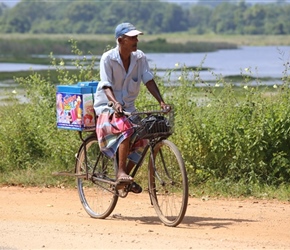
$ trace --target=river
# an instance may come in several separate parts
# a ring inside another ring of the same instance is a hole
[[[250,74],[254,77],[265,78],[280,78],[283,76],[285,68],[284,64],[290,61],[290,46],[282,46],[278,47],[272,46],[254,47],[246,46],[236,50],[220,50],[216,52],[206,53],[162,54],[149,54],[147,55],[152,65],[156,66],[158,69],[163,68],[174,68],[178,64],[177,68],[185,65],[189,67],[192,66],[199,66],[202,64],[202,68],[208,68],[211,70],[205,71],[201,71],[200,75],[203,80],[215,80],[216,75],[229,76],[236,76],[241,74]]]
[[[191,67],[201,66],[204,68],[208,68],[211,70],[200,71],[200,77],[204,80],[215,80],[217,75],[226,76],[235,76],[243,74],[251,74],[253,77],[266,78],[266,77],[279,79],[286,73],[282,73],[285,69],[284,64],[290,61],[290,46],[262,46],[260,47],[244,46],[238,49],[232,50],[220,50],[215,52],[203,53],[148,53],[146,54],[149,60],[149,64],[153,68],[168,70],[173,69],[179,69],[184,66]],[[36,70],[48,69],[48,66],[44,65],[37,65],[21,63],[0,63],[0,72],[5,72]],[[158,72],[159,76],[163,76],[166,71],[159,70]],[[175,72],[172,77],[178,78],[179,72]]]

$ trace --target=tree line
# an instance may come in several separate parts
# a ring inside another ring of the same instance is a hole
[[[215,1],[213,5],[208,5],[201,1],[197,4],[180,4],[169,2],[138,0],[108,1],[107,0],[89,1],[54,1],[32,0],[23,0],[10,9],[2,3],[0,3],[0,33],[30,33],[39,34],[43,33],[54,34],[112,34],[115,28],[118,23],[127,21],[132,23],[147,34],[151,34],[181,32],[189,32],[193,34],[205,34],[209,33],[222,34],[279,35],[290,34],[290,5],[284,1],[279,0],[275,3],[267,4],[258,3],[254,4],[248,4],[244,0],[236,2],[228,1]]]

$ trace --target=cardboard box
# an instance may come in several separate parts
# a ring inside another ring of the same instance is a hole
[[[91,131],[95,130],[95,115],[93,106],[94,102],[94,98],[98,82],[93,81],[91,82],[80,82],[75,85],[58,85],[57,88],[56,98],[57,120],[57,128],[64,129],[83,131]]]

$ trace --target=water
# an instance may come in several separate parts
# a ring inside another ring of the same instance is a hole
[[[284,69],[283,63],[289,62],[290,56],[290,46],[267,46],[255,47],[245,46],[235,50],[221,50],[216,52],[202,53],[163,53],[146,53],[151,68],[165,69],[179,69],[183,66],[192,67],[202,66],[204,68],[210,68],[210,71],[200,71],[200,77],[204,80],[216,80],[216,75],[229,76],[233,76],[242,74],[250,74],[255,77],[282,78]],[[38,65],[21,63],[0,63],[0,72],[24,71],[28,71],[32,69],[35,71],[48,69],[49,66],[45,65]],[[173,73],[173,77],[177,78],[180,76],[180,72]],[[163,76],[166,72],[158,71],[159,76]]]
[[[26,64],[28,63],[0,63],[0,72],[9,72],[22,71],[39,70],[44,70],[48,69],[48,66],[46,65]]]
[[[277,47],[273,46],[261,47],[252,47],[246,46],[236,50],[221,50],[216,52],[206,53],[197,53],[169,54],[171,53],[163,54],[147,54],[147,56],[150,61],[150,65],[159,69],[171,69],[186,65],[188,67],[202,66],[204,68],[210,68],[210,71],[201,71],[200,75],[203,80],[212,80],[217,79],[215,75],[232,76],[240,75],[241,73],[246,74],[250,74],[254,77],[282,78],[285,67],[282,65],[286,62],[289,62],[290,58],[290,46],[283,46]],[[176,66],[177,63],[180,66]]]
[[[218,75],[225,76],[231,76],[251,74],[254,77],[265,78],[263,77],[276,78],[266,82],[263,79],[261,82],[268,85],[281,84],[281,78],[286,74],[282,72],[286,69],[283,64],[290,61],[290,46],[282,46],[278,47],[274,46],[252,47],[246,46],[236,50],[221,50],[216,52],[204,53],[167,53],[163,54],[157,53],[146,53],[150,66],[153,68],[168,70],[173,69],[179,69],[184,66],[191,67],[200,66],[211,69],[207,71],[200,71],[200,78],[205,81],[213,81],[213,85]],[[50,67],[46,65],[38,65],[22,63],[0,63],[0,72],[29,71],[45,70]],[[15,83],[11,81],[0,82],[0,103],[2,103],[7,93],[13,91]],[[172,72],[170,80],[173,81],[177,81],[181,74],[181,72],[177,70]],[[17,98],[23,101],[27,101],[23,93],[17,93]],[[166,71],[161,70],[156,73],[161,77],[165,75]],[[73,56],[65,56],[69,59],[76,58]],[[99,68],[97,64],[95,68]],[[193,72],[189,76],[193,76]],[[70,66],[66,68],[72,68]],[[256,84],[254,81],[252,84]]]

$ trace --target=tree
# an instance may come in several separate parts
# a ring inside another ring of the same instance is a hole
[[[72,2],[68,7],[67,12],[67,16],[72,22],[76,23],[80,22],[84,22],[88,23],[94,19],[95,15],[99,15],[97,14],[101,13],[102,9],[97,6],[99,5],[95,2],[80,2],[76,1],[78,2]]]
[[[0,17],[2,15],[7,8],[7,6],[3,3],[0,2]]]
[[[163,17],[162,24],[161,24],[163,32],[172,32],[183,31],[187,28],[185,24],[186,22],[184,17],[184,13],[181,7],[175,4],[167,4],[165,5],[164,6]]]
[[[244,34],[244,30],[245,24],[244,14],[248,8],[244,0],[239,2],[234,12],[234,22],[236,26],[235,33],[238,34]]]
[[[283,23],[281,19],[281,15],[283,15],[283,7],[281,6],[277,6],[273,4],[274,5],[269,5],[266,10],[264,25],[264,33],[267,34],[271,34],[278,35],[285,34],[284,27]]]
[[[276,0],[276,3],[279,5],[285,5],[286,4],[286,0]]]
[[[265,5],[257,4],[246,10],[244,15],[245,25],[245,30],[244,28],[245,34],[264,34],[264,25],[266,13]]]
[[[31,0],[23,0],[11,8],[7,8],[5,5],[0,3],[0,33],[16,32],[23,33],[71,33],[100,34],[113,34],[116,25],[122,22],[130,22],[149,35],[167,32],[172,32],[189,31],[198,34],[203,34],[209,32],[213,32],[221,34],[290,34],[290,5],[283,0],[270,4],[248,4],[246,0],[232,1],[233,0],[213,1],[207,1],[201,0],[196,4],[179,4],[156,0],[131,0],[115,1],[99,0],[83,1],[63,1]]]
[[[189,29],[191,28],[196,31],[197,34],[202,34],[206,32],[209,28],[210,20],[212,15],[213,9],[208,6],[198,5],[197,6],[193,6],[189,9],[188,14],[187,21]]]
[[[46,14],[45,9],[46,11],[46,3],[39,0],[34,1],[26,0],[27,1],[22,1],[9,11],[9,14],[5,24],[5,32],[13,32],[24,33],[29,32],[32,26],[34,21],[39,19],[41,18],[45,18]]]
[[[236,25],[234,21],[234,14],[236,7],[234,4],[226,3],[222,3],[215,8],[212,15],[211,22],[211,27],[215,33],[226,33],[231,34],[235,32]]]

